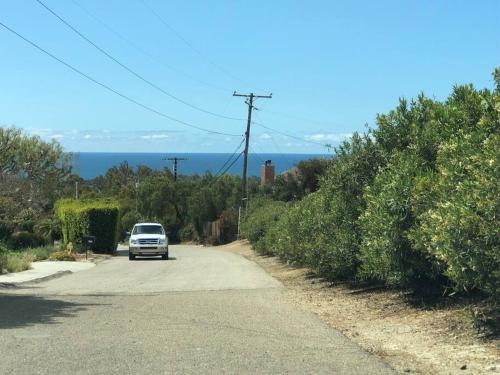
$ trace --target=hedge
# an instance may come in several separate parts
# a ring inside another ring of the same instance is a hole
[[[96,242],[94,250],[97,252],[112,253],[116,250],[118,239],[120,211],[118,201],[107,199],[77,200],[69,199],[64,199],[56,202],[55,211],[56,215],[61,222],[61,229],[65,243],[71,242],[75,244],[82,244],[82,240],[84,236],[89,235],[96,237]]]
[[[316,270],[318,274],[329,279],[375,282],[423,293],[445,292],[453,288],[457,291],[480,291],[500,302],[500,198],[500,68],[495,73],[497,91],[475,90],[471,85],[457,86],[446,101],[441,102],[421,96],[410,102],[402,100],[395,110],[377,117],[377,127],[361,138],[357,135],[337,149],[327,174],[320,182],[319,190],[288,206],[276,216],[273,203],[252,212],[245,218],[244,233],[258,252],[275,255],[290,262],[300,263]]]

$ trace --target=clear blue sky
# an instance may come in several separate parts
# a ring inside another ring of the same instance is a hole
[[[299,140],[306,139],[335,144],[353,132],[363,130],[365,124],[374,125],[376,114],[393,109],[401,95],[410,98],[421,92],[438,99],[445,99],[454,84],[471,83],[478,87],[493,87],[491,72],[500,62],[500,1],[260,1],[176,1],[144,0],[171,28],[162,23],[138,0],[119,1],[77,0],[88,11],[154,58],[142,54],[112,33],[71,0],[43,0],[47,5],[112,55],[158,86],[195,106],[230,117],[245,118],[247,110],[243,98],[232,97],[233,90],[263,94],[273,93],[273,99],[257,101],[258,110],[254,120],[300,138],[292,139],[252,126],[252,152],[324,152],[323,147]],[[46,139],[56,138],[69,151],[176,152],[233,152],[241,138],[213,135],[187,128],[139,108],[75,74],[0,27],[0,125],[14,125]],[[0,4],[0,21],[96,79],[143,103],[178,119],[217,131],[240,134],[244,132],[245,122],[218,118],[195,110],[171,99],[142,82],[108,59],[81,39],[34,0],[2,0]]]

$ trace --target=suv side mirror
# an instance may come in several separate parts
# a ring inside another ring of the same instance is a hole
[[[128,231],[127,230],[126,235],[130,235],[131,233],[132,232]]]

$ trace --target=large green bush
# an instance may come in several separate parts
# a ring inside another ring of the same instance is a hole
[[[470,85],[456,86],[447,101],[439,102],[421,95],[411,102],[402,99],[396,109],[377,118],[377,128],[363,137],[355,136],[338,149],[326,175],[320,182],[319,190],[288,207],[277,215],[272,214],[272,202],[252,212],[246,221],[244,233],[258,252],[276,255],[288,261],[301,263],[313,268],[321,275],[331,279],[365,279],[420,291],[435,291],[446,283],[460,289],[479,289],[498,297],[500,284],[499,187],[499,125],[500,101],[497,93],[476,90]]]
[[[375,175],[381,166],[385,164],[385,160],[379,148],[369,135],[360,136],[355,133],[351,140],[340,146],[336,151],[336,155],[326,176],[321,183],[321,188],[317,194],[323,197],[322,201],[317,203],[313,215],[319,216],[318,233],[311,238],[315,243],[315,253],[308,262],[317,269],[322,275],[331,279],[346,279],[353,278],[356,274],[359,263],[358,255],[361,235],[357,219],[365,208],[365,201],[363,197],[363,190],[366,185],[371,183]]]
[[[247,217],[245,217],[241,224],[241,235],[249,240],[253,244],[257,244],[261,238],[265,235],[269,227],[283,214],[286,205],[284,202],[276,201],[269,201],[262,205],[258,202],[259,206],[253,209]],[[266,253],[267,250],[258,245],[255,245],[257,250],[262,253]]]
[[[417,158],[409,153],[402,153],[394,156],[390,164],[377,175],[372,185],[366,189],[365,198],[368,206],[359,220],[362,231],[362,239],[359,257],[362,263],[359,274],[364,279],[381,281],[390,285],[409,287],[415,287],[432,286],[433,282],[439,279],[440,271],[439,266],[429,254],[418,251],[413,245],[409,235],[416,224],[415,209],[412,205],[412,198],[415,192],[415,182],[426,173],[420,169]]]
[[[24,231],[19,231],[21,232],[16,232],[12,234],[10,238],[8,239],[7,244],[11,249],[16,250],[28,248],[33,248],[41,246],[46,244],[46,240],[42,237],[36,234],[30,232]]]
[[[500,181],[500,96],[496,96],[489,106],[488,114],[481,120],[479,129],[472,133],[458,134],[455,138],[440,147],[438,159],[438,175],[434,186],[436,205],[421,215],[422,226],[415,236],[429,252],[436,255],[446,266],[445,272],[458,289],[467,290],[480,289],[500,299]]]
[[[107,199],[97,200],[79,200],[65,199],[57,202],[55,208],[56,214],[62,224],[62,229],[63,239],[65,243],[71,242],[75,244],[82,244],[82,238],[87,235],[91,235],[96,237],[95,252],[102,252],[111,253],[116,250],[118,237],[119,223],[119,205],[116,201]]]

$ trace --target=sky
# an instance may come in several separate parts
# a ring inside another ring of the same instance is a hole
[[[250,151],[258,153],[326,153],[325,144],[336,145],[357,131],[376,126],[376,115],[394,109],[400,97],[412,98],[421,93],[443,101],[456,84],[472,83],[479,88],[493,88],[492,71],[500,62],[500,1],[404,1],[314,1],[168,0],[39,0],[123,66],[118,64],[83,39],[35,0],[0,0],[0,22],[109,89],[85,78],[0,26],[0,125],[19,127],[46,140],[55,139],[72,152],[233,152],[241,142],[245,130],[248,108],[243,97],[233,97],[233,92],[272,95],[272,99],[256,99],[251,132]]]

